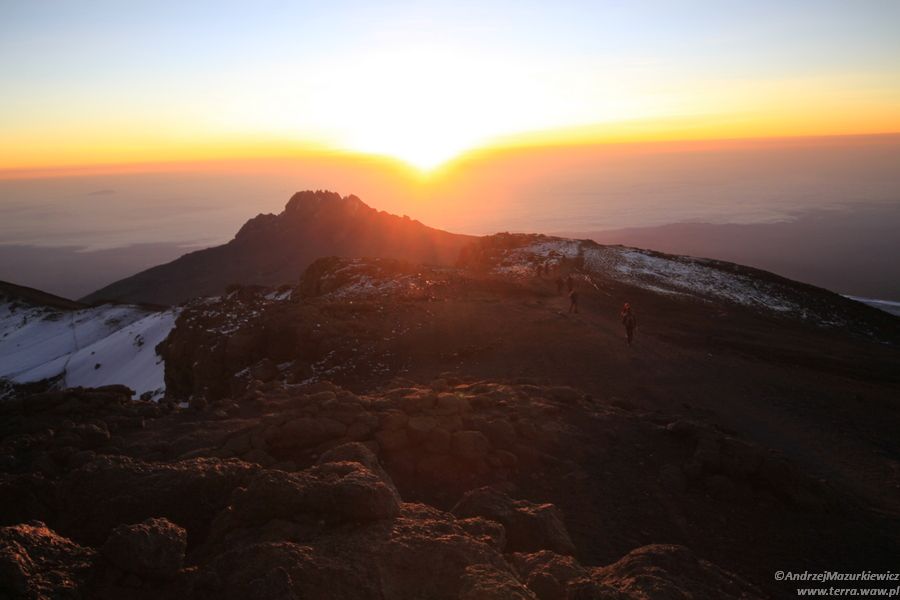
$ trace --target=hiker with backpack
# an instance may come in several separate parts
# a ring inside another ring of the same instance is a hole
[[[626,302],[623,307],[621,314],[622,323],[626,331],[627,341],[629,345],[632,343],[635,327],[636,329],[636,317],[629,303]]]
[[[573,288],[569,292],[570,305],[568,312],[578,314],[578,294],[577,290]]]

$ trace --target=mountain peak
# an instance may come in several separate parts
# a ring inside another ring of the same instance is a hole
[[[326,256],[394,258],[419,263],[448,265],[455,263],[462,249],[475,239],[469,236],[454,234],[427,227],[420,222],[376,210],[354,195],[345,196],[326,190],[307,190],[294,193],[280,214],[260,214],[247,221],[228,244],[190,253],[168,264],[158,266],[110,285],[88,296],[89,301],[108,300],[176,304],[194,297],[222,293],[230,283],[275,285],[296,283],[307,266],[318,258]]]
[[[287,203],[283,212],[276,215],[271,213],[260,214],[246,222],[235,235],[235,239],[243,240],[268,235],[275,229],[286,223],[298,224],[302,221],[311,226],[314,221],[327,217],[341,219],[349,219],[377,213],[375,209],[371,208],[355,195],[343,196],[337,193],[325,190],[305,190],[294,194]]]
[[[324,209],[343,210],[347,212],[353,212],[363,209],[373,210],[355,195],[342,196],[338,193],[325,190],[305,190],[294,194],[285,206],[284,214],[289,215],[300,214],[307,215],[312,214]]]

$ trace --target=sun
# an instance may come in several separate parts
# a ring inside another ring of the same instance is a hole
[[[505,55],[420,40],[416,44],[381,45],[361,54],[331,57],[313,68],[288,67],[286,71],[297,75],[279,87],[265,103],[273,108],[260,116],[255,109],[258,103],[251,103],[245,116],[250,122],[264,121],[272,131],[302,139],[312,135],[324,145],[345,151],[396,158],[427,174],[464,153],[483,148],[524,132],[554,130],[587,122],[605,122],[644,115],[647,109],[628,94],[611,89],[594,90],[593,81],[539,61],[514,60]]]
[[[497,86],[499,66],[486,64],[485,60],[458,50],[424,46],[425,47],[382,49],[352,63],[335,63],[315,78],[315,88],[322,93],[306,98],[305,109],[321,123],[329,123],[332,134],[328,136],[336,145],[349,151],[388,156],[402,161],[424,172],[432,171],[448,161],[500,134],[521,128],[521,118],[528,95],[519,92],[514,85]]]
[[[389,135],[380,136],[378,132],[373,132],[371,140],[357,139],[347,145],[356,151],[384,156],[399,160],[423,174],[431,173],[471,148],[472,144],[455,139],[450,135],[443,135],[439,128],[423,129],[418,132],[416,127],[412,127],[407,132],[394,131]]]

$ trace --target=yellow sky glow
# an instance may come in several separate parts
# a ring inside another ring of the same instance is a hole
[[[428,51],[410,52],[405,49],[383,49],[356,61],[335,60],[304,71],[303,84],[276,86],[275,82],[289,66],[276,64],[254,74],[253,82],[215,99],[201,93],[188,97],[177,112],[164,106],[137,114],[118,110],[69,111],[36,126],[37,119],[24,119],[21,126],[8,127],[0,143],[0,170],[7,171],[89,165],[297,156],[313,153],[343,152],[396,158],[424,173],[465,154],[491,148],[525,145],[573,144],[888,133],[900,131],[900,115],[894,93],[873,87],[864,75],[764,81],[726,81],[711,85],[656,76],[639,77],[608,65],[570,65],[566,70],[551,64],[506,65],[502,60],[431,46]],[[594,71],[602,76],[587,80],[582,73]]]

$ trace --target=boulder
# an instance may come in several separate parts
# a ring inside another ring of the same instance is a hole
[[[359,463],[355,462],[326,463],[311,469],[304,475],[316,483],[310,487],[307,497],[308,504],[313,511],[321,513],[334,520],[363,521],[386,519],[396,516],[399,512],[400,500],[393,486]]]
[[[327,598],[336,600],[366,598],[427,598],[431,600],[506,598],[534,600],[534,596],[519,582],[508,564],[494,547],[470,536],[451,515],[428,506],[405,504],[395,519],[342,527],[327,535],[324,542],[275,541],[235,545],[202,564],[196,586],[196,597],[229,600],[253,598]],[[273,596],[254,596],[264,592]]]
[[[415,390],[408,395],[399,398],[398,403],[401,409],[408,414],[413,415],[433,408],[437,397],[431,392],[426,392]]]
[[[458,517],[482,517],[499,522],[504,526],[507,536],[507,552],[533,552],[546,549],[565,555],[575,555],[575,547],[566,529],[560,512],[553,504],[537,504],[522,500],[514,500],[505,493],[493,487],[488,486],[466,492],[451,512]]]
[[[347,426],[346,436],[350,439],[359,441],[371,438],[378,426],[378,417],[369,413],[363,413],[356,416],[354,420]]]
[[[366,521],[395,517],[399,510],[399,498],[394,487],[359,462],[329,462],[297,473],[289,473],[281,471],[265,471],[253,480],[246,489],[237,491],[232,497],[231,506],[235,518],[246,523],[261,525],[273,519],[289,519],[311,514],[332,523]]]
[[[434,417],[426,416],[412,416],[407,423],[407,433],[411,441],[415,443],[419,443],[428,439],[431,432],[437,427],[438,423]]]
[[[434,428],[430,433],[424,443],[424,447],[427,452],[438,454],[445,454],[450,452],[451,446],[452,434],[444,428]]]
[[[381,415],[379,428],[382,430],[397,430],[402,429],[407,425],[409,418],[406,414],[398,410],[390,410]]]
[[[318,464],[323,465],[328,463],[353,461],[362,464],[376,475],[387,485],[396,492],[396,488],[390,476],[383,468],[375,454],[364,444],[357,442],[353,442],[338,446],[327,451],[320,456],[318,460]]]
[[[259,466],[232,459],[192,459],[169,463],[147,463],[120,456],[100,456],[93,461],[71,472],[56,487],[57,503],[67,509],[60,515],[58,530],[78,542],[98,547],[106,540],[113,528],[121,524],[138,523],[152,517],[165,517],[187,530],[189,541],[203,539],[215,514],[226,505],[233,489],[248,483],[259,471]]]
[[[471,431],[464,430],[453,432],[451,440],[451,450],[454,455],[469,460],[474,460],[485,457],[490,450],[491,446],[487,438],[480,431]]]
[[[457,524],[470,535],[475,538],[496,548],[498,551],[503,552],[506,546],[506,534],[505,529],[502,524],[492,520],[479,517],[457,519]]]
[[[467,399],[461,395],[453,393],[440,393],[437,397],[433,411],[439,415],[447,415],[460,414],[469,410],[469,403]]]
[[[84,589],[91,572],[96,555],[95,551],[81,546],[49,529],[42,522],[34,521],[30,523],[0,528],[0,597],[29,599],[70,598],[86,597]]]
[[[313,447],[328,441],[344,436],[347,431],[347,426],[333,419],[323,417],[319,418],[302,417],[287,422],[271,434],[267,434],[267,441],[269,445],[278,448],[296,448],[300,449]]]
[[[364,566],[336,561],[315,551],[312,547],[295,543],[281,541],[239,546],[219,555],[202,569],[197,586],[197,598],[215,598],[223,600],[293,600],[297,598],[326,598],[343,599],[369,597],[377,597],[372,583],[359,573],[366,570]]]
[[[380,579],[382,598],[420,598],[455,600],[465,591],[473,598],[474,590],[484,591],[483,597],[531,597],[521,583],[516,582],[512,569],[494,547],[468,535],[451,515],[425,505],[403,505],[400,517],[395,520],[387,537],[380,540],[370,555]],[[507,596],[498,596],[503,591],[507,591]]]
[[[460,460],[446,454],[425,454],[418,457],[415,467],[415,472],[431,481],[454,481],[460,473]]]
[[[494,447],[499,448],[512,448],[517,441],[515,429],[511,423],[504,419],[495,419],[483,423],[479,428],[488,438]]]
[[[163,518],[150,518],[139,524],[118,526],[114,529],[102,547],[100,552],[111,564],[124,571],[142,578],[161,579],[173,579],[183,565],[187,543],[187,535],[184,529]]]
[[[84,423],[76,426],[73,431],[78,437],[80,441],[80,446],[84,449],[93,449],[105,444],[110,440],[110,434],[104,422],[102,426],[94,423]]]
[[[634,598],[692,598],[698,600],[757,600],[765,597],[760,590],[734,574],[724,570],[709,562],[699,558],[684,546],[670,545],[649,545],[634,550],[612,565],[592,569],[592,576],[594,580],[619,590]]]
[[[541,600],[567,600],[569,583],[589,577],[589,572],[570,556],[563,556],[547,550],[529,554],[516,553],[511,556],[511,562],[525,582],[528,588]]]
[[[378,443],[380,447],[386,450],[393,450],[405,447],[409,444],[409,438],[406,429],[387,429],[379,431],[375,434],[375,439]]]
[[[508,572],[486,565],[468,565],[462,578],[462,584],[458,598],[462,600],[535,600],[536,596]]]

